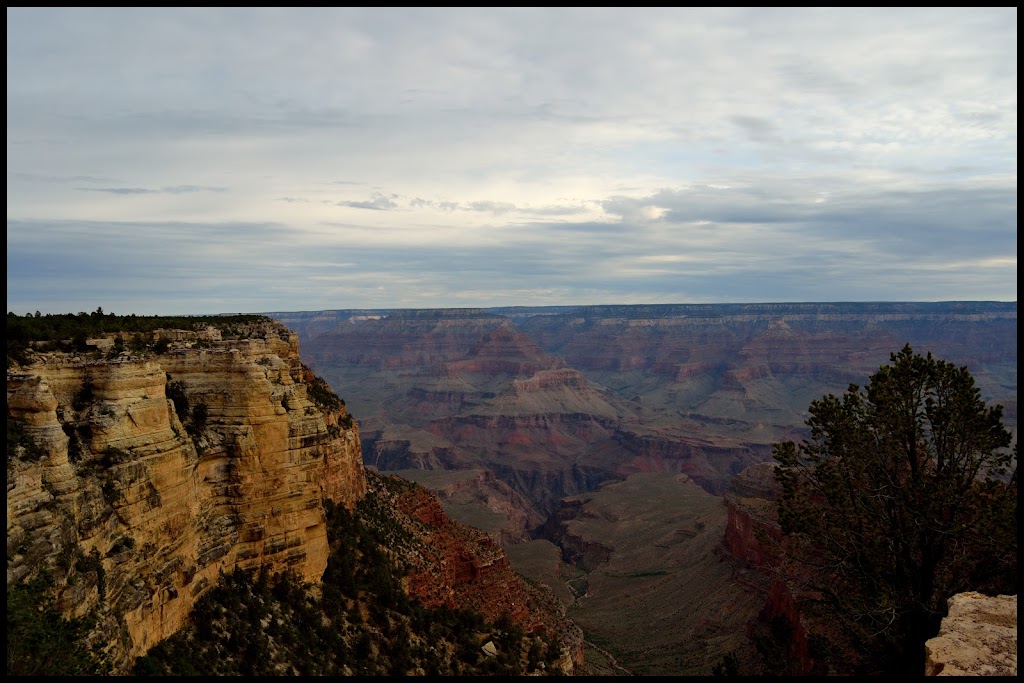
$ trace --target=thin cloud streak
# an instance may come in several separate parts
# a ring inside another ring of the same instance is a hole
[[[497,305],[858,300],[1016,300],[1016,8],[8,8],[8,310],[58,313],[96,309],[138,314]]]

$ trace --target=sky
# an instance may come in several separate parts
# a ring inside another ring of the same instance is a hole
[[[419,308],[654,303],[739,303],[819,301],[1017,301],[1017,8],[7,8],[7,311],[171,315],[367,308]]]

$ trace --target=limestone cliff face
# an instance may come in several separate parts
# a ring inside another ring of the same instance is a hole
[[[45,568],[56,581],[59,607],[69,614],[99,616],[94,637],[118,663],[128,662],[180,628],[203,591],[236,567],[295,571],[302,580],[318,583],[326,566],[328,551],[323,499],[352,508],[366,493],[358,430],[342,405],[327,407],[311,399],[309,378],[300,361],[297,336],[274,324],[250,339],[206,340],[202,348],[190,348],[190,342],[176,342],[168,352],[110,358],[97,354],[40,356],[30,365],[9,369],[7,379],[8,415],[40,449],[9,461],[7,478],[8,586]]]

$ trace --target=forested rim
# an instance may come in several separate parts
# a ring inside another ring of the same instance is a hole
[[[7,368],[15,362],[26,363],[29,346],[44,351],[82,352],[88,350],[86,339],[113,334],[147,336],[160,329],[201,330],[211,326],[217,329],[225,336],[243,334],[247,327],[256,324],[274,324],[273,320],[265,315],[249,314],[182,316],[158,316],[120,315],[104,312],[101,307],[90,313],[42,314],[38,312],[21,315],[11,312],[7,313]],[[129,337],[124,343],[132,343]]]
[[[90,336],[122,332],[150,332],[160,329],[193,329],[212,326],[222,330],[231,329],[234,325],[273,321],[269,317],[257,314],[174,316],[118,315],[114,313],[105,313],[101,307],[90,313],[42,314],[38,312],[21,315],[9,311],[7,315],[7,329],[8,343],[13,337],[30,341],[42,341],[71,339],[80,334]]]

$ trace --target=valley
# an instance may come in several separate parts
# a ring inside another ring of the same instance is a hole
[[[532,502],[538,515],[551,515],[562,497],[592,490],[601,482],[645,471],[684,472],[711,494],[722,495],[732,477],[749,465],[770,460],[772,443],[803,437],[809,401],[862,382],[905,343],[971,370],[985,401],[1004,405],[1004,422],[1016,434],[1016,303],[953,302],[949,303],[749,304],[410,310],[348,310],[268,314],[300,334],[302,359],[343,397],[361,428],[364,464],[377,469],[488,470]]]
[[[766,578],[725,548],[726,494],[739,473],[771,460],[772,443],[804,437],[809,402],[863,381],[904,344],[970,369],[985,401],[1004,405],[1004,422],[1016,438],[1016,304],[987,302],[671,305],[413,310],[354,310],[267,313],[299,334],[303,361],[332,385],[360,425],[364,466],[419,482],[435,494],[452,517],[498,537],[518,572],[552,587],[587,635],[592,674],[707,674],[727,654],[754,658],[746,627],[756,619],[767,595]]]

